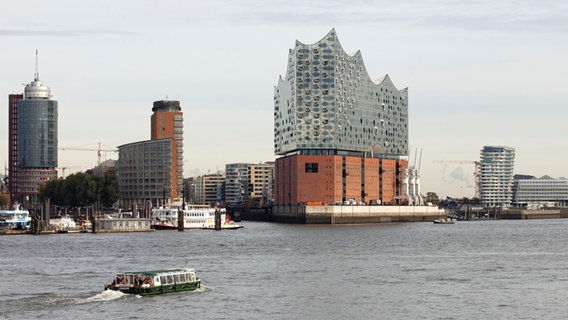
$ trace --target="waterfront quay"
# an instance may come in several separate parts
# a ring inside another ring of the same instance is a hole
[[[297,205],[293,206],[277,206],[261,208],[231,208],[230,211],[233,216],[238,217],[244,220],[263,221],[309,224],[365,224],[380,223],[403,222],[430,222],[434,220],[447,217],[447,212],[434,206],[351,206],[319,205]]]

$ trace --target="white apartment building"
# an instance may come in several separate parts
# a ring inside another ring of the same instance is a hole
[[[480,179],[479,184],[481,205],[488,207],[510,207],[513,199],[513,184],[515,149],[511,147],[501,146],[484,146],[481,152],[481,160],[479,166]]]

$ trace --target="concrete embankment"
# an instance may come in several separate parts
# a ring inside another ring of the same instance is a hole
[[[501,219],[547,219],[564,218],[568,218],[568,209],[559,209],[537,210],[509,209],[505,211],[501,211],[500,216]]]
[[[432,221],[436,219],[447,217],[447,213],[442,209],[431,206],[273,206],[270,211],[260,212],[242,212],[240,217],[244,220],[255,220],[281,222],[311,224],[354,224],[377,223],[402,222],[415,222]]]

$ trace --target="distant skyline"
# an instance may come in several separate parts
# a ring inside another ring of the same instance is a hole
[[[8,94],[23,93],[23,85],[33,80],[35,69],[35,50],[39,49],[39,77],[52,91],[53,98],[59,102],[59,147],[86,147],[96,149],[99,141],[105,149],[132,142],[149,139],[152,102],[164,99],[179,100],[184,114],[184,135],[185,177],[223,170],[226,163],[273,161],[273,88],[286,69],[288,51],[297,40],[307,44],[317,42],[334,27],[346,52],[353,53],[360,49],[370,77],[377,80],[388,74],[399,89],[409,88],[410,163],[414,164],[416,151],[421,152],[422,192],[435,191],[440,196],[474,196],[473,165],[433,162],[437,160],[478,161],[484,144],[515,147],[515,173],[537,176],[567,177],[568,148],[566,119],[568,115],[567,64],[568,3],[561,1],[365,1],[268,1],[250,0],[197,2],[193,1],[56,1],[35,1],[5,3],[3,18],[0,22],[0,38],[3,44],[0,59],[0,113],[0,159],[7,167],[8,153]],[[96,166],[96,151],[59,150],[59,167],[71,167],[65,174]],[[117,159],[116,153],[106,153],[107,159]]]

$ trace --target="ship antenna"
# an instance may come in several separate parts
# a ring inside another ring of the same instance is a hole
[[[38,51],[36,48],[36,54],[35,69],[34,80],[37,81],[39,80],[38,63]]]

